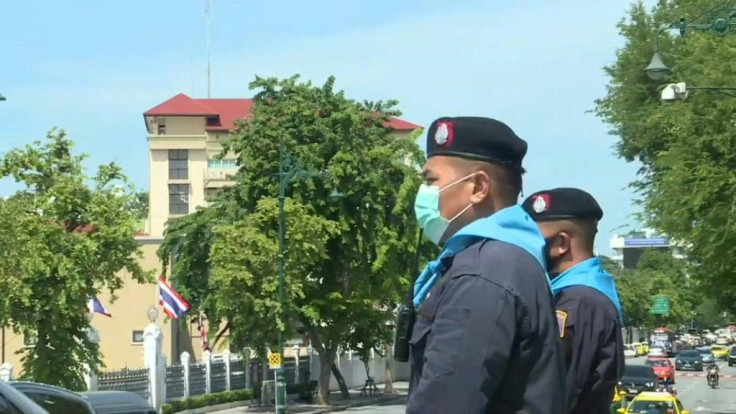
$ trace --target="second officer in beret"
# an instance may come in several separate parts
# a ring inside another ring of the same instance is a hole
[[[567,378],[568,406],[567,413],[584,414],[609,414],[615,386],[621,376],[624,366],[621,306],[613,277],[602,268],[600,259],[594,256],[594,243],[598,222],[604,214],[594,198],[586,192],[575,188],[557,188],[536,193],[524,200],[523,207],[538,224],[547,241],[548,266],[551,284],[556,296],[556,310],[560,332],[565,348],[565,357],[568,370]]]
[[[427,414],[525,413],[532,414],[559,414],[565,411],[564,385],[565,371],[551,291],[547,277],[543,236],[534,222],[517,203],[521,188],[522,162],[528,146],[507,125],[488,117],[439,118],[430,126],[427,137],[427,161],[422,172],[423,181],[415,201],[416,216],[426,236],[444,248],[436,261],[431,261],[414,286],[414,305],[417,315],[410,341],[412,369],[411,388],[406,413]]]

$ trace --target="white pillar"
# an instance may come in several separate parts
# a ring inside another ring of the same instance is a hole
[[[143,335],[144,357],[146,367],[149,371],[149,388],[150,392],[149,401],[152,406],[158,411],[164,402],[163,397],[165,390],[162,390],[162,381],[158,378],[162,375],[160,369],[163,341],[163,334],[162,329],[152,322],[145,329]]]
[[[184,392],[183,399],[189,398],[190,394],[190,366],[191,356],[188,352],[184,351],[181,355],[181,363],[183,370],[183,380]]]
[[[88,391],[98,391],[98,376],[94,368],[85,364],[85,380]],[[87,334],[89,341],[99,346],[100,338],[99,331],[95,328],[90,325],[87,329]]]
[[[13,380],[13,367],[10,363],[6,362],[1,365],[0,367],[0,380],[5,381],[9,381]]]
[[[229,350],[226,350],[222,353],[225,365],[226,385],[226,391],[230,391],[231,389],[231,368],[230,359],[231,355]]]
[[[314,366],[314,353],[315,353],[314,349],[311,345],[307,348],[307,352],[309,360],[309,368],[310,380],[314,380],[314,373],[318,373],[319,369],[318,368]],[[317,378],[319,378],[319,374],[317,374]]]
[[[245,378],[245,389],[252,389],[251,378],[251,348],[247,347],[243,349],[243,359]]]
[[[211,351],[205,350],[203,353],[203,359],[205,364],[206,372],[206,388],[205,393],[209,395],[212,391],[211,383],[211,364],[212,360],[211,355]]]
[[[373,379],[376,379],[376,371],[377,373],[375,366],[375,352],[373,348],[371,348],[370,353],[370,361],[371,369],[370,369],[373,375],[372,376]]]
[[[300,354],[300,349],[299,345],[294,345],[293,348],[294,352],[295,364],[295,384],[297,384],[301,383],[300,378],[300,369],[299,371],[300,364],[300,360],[299,362],[300,357],[299,352]]]

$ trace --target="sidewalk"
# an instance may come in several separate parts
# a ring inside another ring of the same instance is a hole
[[[380,405],[392,402],[401,402],[405,401],[409,386],[408,382],[399,381],[394,383],[394,394],[382,394],[371,396],[360,396],[360,388],[354,389],[350,389],[350,398],[346,399],[342,397],[339,391],[334,391],[330,393],[331,403],[329,406],[325,406],[313,404],[294,403],[290,402],[288,406],[288,413],[313,414],[341,411],[351,407],[355,407],[371,405]],[[233,414],[256,413],[274,413],[276,409],[272,406],[252,406],[250,407],[239,407],[216,411],[208,411],[212,414]],[[384,384],[378,384],[379,391],[383,392]]]

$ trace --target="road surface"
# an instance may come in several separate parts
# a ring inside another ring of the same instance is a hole
[[[676,376],[676,382],[675,387],[678,391],[678,395],[685,409],[694,414],[736,414],[736,367],[728,367],[726,361],[718,361],[721,371],[720,386],[712,390],[707,384],[704,372],[693,372],[677,371]],[[344,413],[359,414],[404,414],[405,405],[393,405],[357,407],[344,411]],[[627,364],[643,364],[645,357],[627,359]]]

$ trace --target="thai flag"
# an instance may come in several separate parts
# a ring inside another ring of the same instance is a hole
[[[95,296],[91,296],[88,304],[88,308],[89,312],[102,314],[108,317],[112,316],[110,312],[101,303]]]
[[[159,303],[163,308],[165,314],[172,319],[177,319],[185,313],[191,308],[191,305],[185,300],[161,277],[158,279],[159,293]]]

